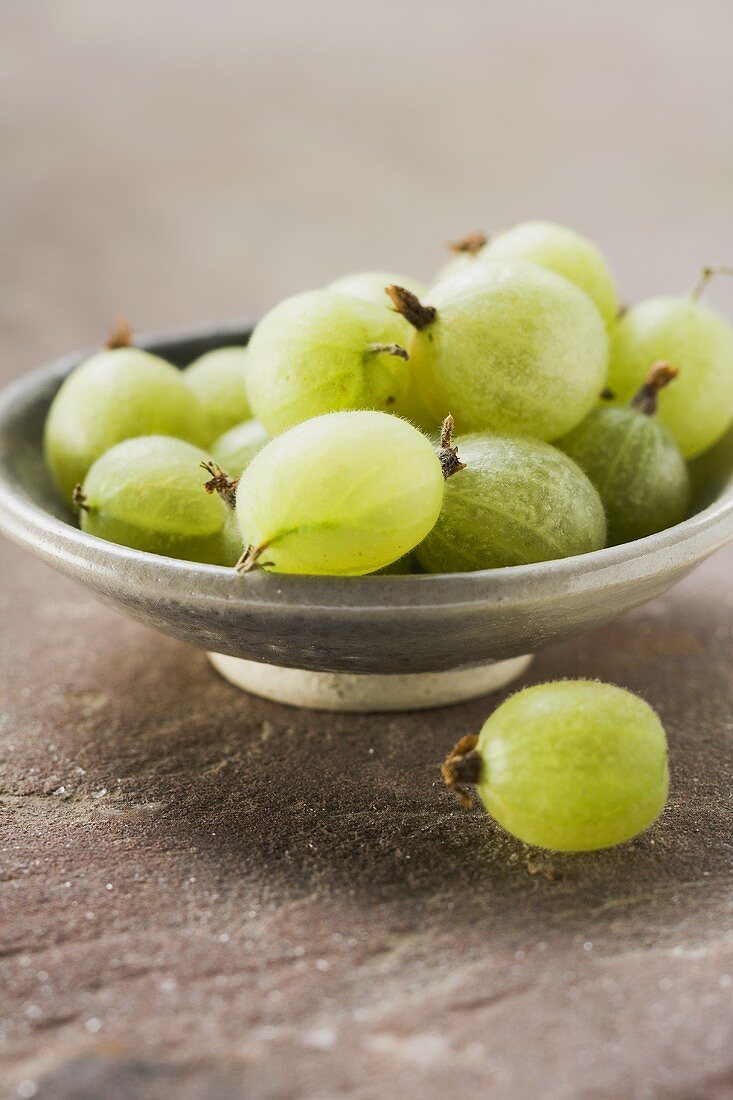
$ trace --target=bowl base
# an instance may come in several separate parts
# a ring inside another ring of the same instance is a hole
[[[460,703],[500,689],[524,673],[533,658],[531,654],[489,663],[471,668],[436,672],[401,674],[366,674],[318,672],[267,664],[211,652],[208,655],[215,669],[232,684],[250,693],[287,705],[316,710],[354,712],[408,711],[433,708]]]

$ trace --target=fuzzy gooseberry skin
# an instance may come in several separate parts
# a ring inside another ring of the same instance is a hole
[[[391,303],[384,288],[394,284],[404,287],[422,299],[429,291],[425,284],[411,277],[397,275],[384,272],[376,272],[370,271],[356,273],[345,276],[331,283],[326,289],[345,296],[368,300],[376,305],[391,308]]]
[[[367,300],[348,297],[329,290],[318,290],[296,295],[280,303],[259,322],[248,345],[247,391],[253,414],[273,436],[311,417],[335,411],[354,409],[373,409],[389,411],[408,387],[407,363],[398,356],[372,351],[373,345],[399,343],[405,332],[404,323],[394,313]]]
[[[264,427],[256,419],[249,419],[226,432],[215,440],[210,447],[211,456],[220,467],[232,478],[239,477],[248,464],[270,439]]]
[[[456,256],[443,269],[438,278],[444,278],[485,262],[522,260],[534,263],[562,276],[582,290],[591,298],[606,323],[610,323],[618,313],[618,300],[614,277],[605,258],[594,243],[571,229],[551,222],[533,221],[519,224],[491,238],[477,254],[463,253]]]
[[[151,434],[174,436],[198,444],[203,444],[208,433],[206,419],[199,403],[183,381],[180,372],[162,359],[137,348],[125,347],[100,352],[87,359],[67,377],[52,402],[45,425],[44,444],[47,465],[64,499],[69,500],[75,485],[82,482],[95,460],[116,444],[126,439]]]
[[[658,417],[674,436],[685,458],[695,457],[709,448],[723,435],[733,419],[733,331],[723,318],[699,303],[687,297],[658,297],[640,303],[629,310],[611,328],[611,352],[608,383],[618,401],[624,403],[630,400],[644,382],[651,367],[657,361],[666,360],[679,369],[679,376],[658,395]]]
[[[555,851],[585,851],[608,847],[633,838],[652,824],[665,804],[669,783],[666,736],[657,714],[639,697],[616,686],[589,681],[561,681],[529,687],[509,698],[489,717],[480,734],[477,749],[482,761],[477,791],[486,809],[505,830],[527,843]]]
[[[341,575],[363,575],[390,565],[420,542],[437,520],[443,497],[444,481],[439,461],[428,439],[403,419],[375,411],[331,413],[304,422],[272,440],[256,455],[241,477],[237,492],[237,513],[244,545],[266,546],[258,561],[264,568],[283,573]]]
[[[608,350],[605,326],[590,298],[564,278],[530,263],[476,264],[467,272],[434,286],[429,303],[437,309],[436,320],[414,333],[409,349],[411,368],[425,402],[436,419],[450,410],[459,433],[486,430],[553,440],[579,423],[595,404],[606,380]]]
[[[451,573],[530,564],[598,550],[605,544],[606,524],[602,502],[588,478],[572,460],[549,444],[528,438],[479,435],[467,435],[459,439],[459,457],[467,465],[447,480],[442,511],[436,524],[415,552],[421,566],[430,573]]]
[[[226,564],[222,540],[226,506],[216,494],[208,495],[203,488],[206,476],[199,466],[207,457],[206,453],[183,441],[164,436],[147,436],[123,441],[106,452],[92,465],[82,486],[87,508],[79,513],[83,532],[138,550],[180,559],[217,564]]]
[[[557,442],[557,446],[580,466],[597,490],[605,508],[608,526],[608,545],[615,545],[645,537],[681,522],[687,514],[690,497],[690,479],[686,463],[672,435],[657,419],[628,406],[597,408],[570,433]]]
[[[585,292],[592,300],[606,323],[612,322],[618,312],[618,300],[614,277],[605,258],[595,244],[573,230],[554,223],[538,221],[522,223],[492,238],[480,255],[487,260],[525,260],[539,265],[563,277]]]
[[[201,356],[182,371],[182,378],[199,402],[207,417],[209,439],[214,440],[225,432],[251,417],[251,411],[246,393],[245,378],[247,348],[234,346],[215,349]]]

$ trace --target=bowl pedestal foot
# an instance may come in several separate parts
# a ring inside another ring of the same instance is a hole
[[[232,684],[250,693],[287,705],[316,710],[352,712],[375,712],[420,710],[460,703],[500,689],[524,673],[533,658],[531,654],[489,663],[471,668],[435,672],[400,674],[368,674],[317,672],[262,663],[211,652],[208,655],[215,669]]]

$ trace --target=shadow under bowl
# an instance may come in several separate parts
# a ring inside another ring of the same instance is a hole
[[[261,694],[300,705],[345,709],[403,709],[456,701],[500,686],[526,666],[521,656],[610,619],[671,587],[733,536],[733,431],[692,467],[696,513],[675,527],[635,542],[576,557],[524,566],[457,574],[345,577],[301,577],[258,572],[238,576],[230,569],[154,556],[82,534],[56,494],[43,460],[43,427],[49,405],[65,376],[89,353],[69,355],[12,383],[0,395],[0,530],[63,574],[81,582],[99,598],[143,622],[220,656],[216,666],[230,679]],[[233,326],[140,340],[140,345],[182,367],[212,347],[246,343],[252,327]]]

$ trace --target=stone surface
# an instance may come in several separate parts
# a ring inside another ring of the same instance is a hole
[[[459,735],[476,729],[497,699],[416,715],[322,716],[244,696],[215,676],[204,655],[117,616],[6,543],[0,549],[0,1063],[1,1095],[72,1100],[236,1100],[248,1098],[490,1095],[497,1098],[723,1098],[733,1095],[733,599],[729,548],[670,593],[613,624],[539,655],[525,680],[592,675],[639,690],[660,712],[671,737],[673,787],[664,817],[646,836],[618,850],[580,858],[540,856],[501,834],[478,809],[464,814],[440,789],[436,763]],[[699,262],[733,256],[733,153],[722,112],[733,88],[727,53],[733,17],[723,4],[510,5],[370,4],[369,15],[321,0],[260,8],[196,3],[79,3],[5,4],[0,37],[0,108],[4,155],[2,253],[6,279],[0,317],[3,380],[70,346],[93,342],[119,309],[143,327],[158,329],[258,312],[279,295],[362,265],[426,269],[440,260],[438,243],[468,228],[539,213],[574,221],[607,245],[629,295],[684,285]]]

